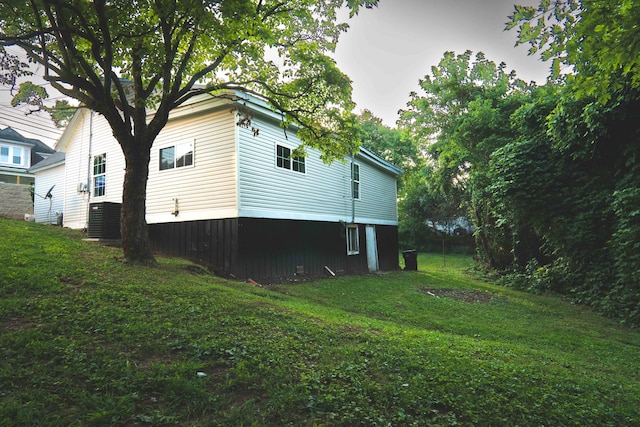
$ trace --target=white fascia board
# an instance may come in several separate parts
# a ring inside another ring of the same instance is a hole
[[[28,170],[24,168],[20,168],[6,167],[0,166],[0,172],[3,172],[14,176],[27,177],[34,177],[34,174],[28,172]]]
[[[290,220],[311,221],[334,222],[351,222],[351,217],[348,218],[343,215],[319,214],[288,211],[273,211],[253,209],[241,209],[238,216],[252,218],[279,219]],[[368,218],[355,216],[355,223],[379,225],[389,225],[398,226],[398,220],[388,220],[376,218]]]
[[[232,218],[238,217],[238,213],[237,209],[231,208],[225,209],[213,209],[190,211],[179,211],[178,215],[174,215],[170,212],[153,214],[146,214],[146,222],[149,224],[193,221]]]
[[[0,138],[0,143],[2,143],[10,145],[14,145],[19,146],[32,148],[35,147],[35,144],[27,141],[20,141],[8,139]]]
[[[222,109],[240,106],[245,107],[254,113],[268,118],[275,121],[282,121],[282,115],[269,106],[267,102],[255,96],[243,92],[239,90],[230,90],[224,92],[219,96],[215,94],[206,93],[195,96],[170,112],[169,121],[187,116],[221,110]],[[148,113],[148,120],[150,120],[155,112]]]
[[[62,133],[56,142],[54,146],[54,151],[58,151],[67,152],[68,145],[71,141],[71,137],[77,126],[81,126],[85,115],[90,112],[87,107],[79,106],[76,110]]]
[[[205,113],[209,113],[221,110],[227,108],[227,109],[234,105],[233,101],[210,94],[202,94],[194,97],[174,109],[170,112],[168,122],[178,119],[194,115]],[[150,121],[156,112],[150,112],[147,116],[147,120]]]
[[[402,175],[404,170],[383,159],[374,153],[360,146],[359,152],[356,154],[356,158],[360,158],[368,162],[397,176]]]
[[[236,91],[236,96],[240,99],[236,102],[241,105],[244,101],[249,109],[250,108],[255,112],[277,121],[282,121],[282,114],[274,109],[264,100],[256,96],[245,93],[241,91]],[[402,169],[385,160],[374,153],[362,147],[361,147],[356,157],[368,162],[397,176],[402,175],[403,171]],[[296,124],[290,124],[293,129],[297,128]]]
[[[65,161],[63,158],[63,160],[41,167],[38,168],[37,165],[29,169],[29,172],[32,173],[40,172],[44,171],[61,166],[65,166]]]
[[[282,113],[276,110],[265,100],[254,95],[248,94],[236,89],[235,94],[238,99],[235,103],[244,106],[250,109],[255,113],[277,122],[281,122],[283,119]],[[289,125],[294,131],[297,127],[293,123]]]

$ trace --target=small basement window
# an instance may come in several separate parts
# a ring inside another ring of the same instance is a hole
[[[359,229],[356,224],[352,224],[347,226],[346,232],[347,248],[347,255],[354,255],[359,254]]]

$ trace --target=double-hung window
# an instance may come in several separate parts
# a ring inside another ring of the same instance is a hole
[[[301,173],[305,173],[306,171],[305,157],[300,156],[296,156],[292,157],[292,150],[289,148],[278,144],[276,147],[276,167],[291,170]]]
[[[0,163],[10,164],[17,166],[26,166],[25,150],[20,147],[2,146],[0,149]]]
[[[94,197],[104,196],[106,193],[106,153],[102,153],[104,154],[97,155],[93,157],[93,191]]]
[[[194,146],[193,142],[185,142],[187,143],[182,143],[172,146],[160,149],[159,154],[159,169],[164,170],[192,166],[194,162]]]
[[[360,168],[358,164],[352,162],[351,167],[352,189],[352,195],[353,199],[360,200]]]
[[[348,224],[346,230],[347,252],[348,255],[354,255],[359,254],[359,227],[355,224]]]

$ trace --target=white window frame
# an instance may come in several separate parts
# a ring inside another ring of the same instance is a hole
[[[186,141],[160,148],[158,152],[159,157],[158,162],[159,171],[165,171],[193,167],[195,163],[195,141]],[[163,167],[163,151],[168,150],[173,149],[172,156],[172,162],[170,166]],[[189,159],[189,152],[190,154],[190,162],[186,164],[185,160]]]
[[[293,149],[283,144],[275,143],[275,165],[277,169],[282,169],[291,171],[302,174],[306,174],[306,158],[301,156],[292,156]]]
[[[93,178],[92,177],[93,189],[93,197],[101,197],[106,195],[106,153],[103,153],[93,156],[92,172]]]
[[[6,155],[6,159],[3,159],[0,153],[0,163],[2,163],[14,166],[27,166],[26,157],[27,151],[23,147],[19,147],[8,145],[0,145],[0,150],[6,149],[7,153]],[[17,163],[15,160],[16,154],[20,160]]]
[[[352,198],[355,200],[361,200],[361,181],[360,166],[358,163],[352,162],[351,165],[351,186]]]
[[[359,228],[357,224],[347,224],[345,232],[347,248],[347,255],[356,255],[360,253]]]

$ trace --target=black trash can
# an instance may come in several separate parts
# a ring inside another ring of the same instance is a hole
[[[402,251],[402,253],[404,260],[405,266],[405,270],[411,270],[416,271],[418,270],[417,263],[417,250],[405,250],[407,251]]]

